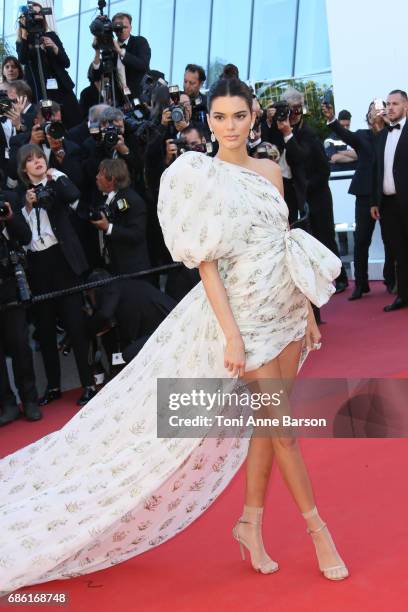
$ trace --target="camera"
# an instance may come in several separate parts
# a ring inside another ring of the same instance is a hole
[[[98,47],[103,51],[111,51],[113,48],[113,33],[117,34],[123,31],[124,25],[118,25],[114,26],[112,22],[107,16],[103,14],[103,10],[106,6],[106,0],[98,0],[98,6],[100,13],[91,23],[89,27],[91,32],[96,38]]]
[[[97,208],[91,209],[89,213],[89,219],[92,221],[98,221],[102,219],[102,213],[107,219],[111,223],[114,219],[116,211],[122,213],[129,209],[129,204],[126,198],[121,198],[116,201],[116,210],[113,210],[108,204],[103,204]]]
[[[26,257],[24,251],[16,250],[10,250],[9,252],[10,262],[13,267],[18,290],[19,296],[21,302],[26,302],[30,301],[31,297],[31,291],[27,279],[25,272],[26,264]]]
[[[52,15],[52,8],[42,8],[39,10],[35,10],[32,1],[28,1],[26,6],[21,7],[21,17],[25,17],[25,22],[26,23],[22,24],[20,19],[20,26],[27,30],[28,33],[32,35],[42,36],[46,33],[44,25],[44,17],[47,15]]]
[[[204,124],[206,123],[206,116],[207,108],[204,103],[202,97],[199,95],[194,98],[190,98],[192,107],[192,121]]]
[[[54,204],[55,198],[55,193],[53,187],[49,184],[44,186],[40,184],[34,188],[35,193],[37,198],[37,202],[36,202],[33,207],[42,208],[46,210],[50,210]]]
[[[7,97],[7,92],[5,91],[0,91],[0,116],[4,115],[12,110],[13,103],[11,99]]]
[[[52,120],[52,100],[41,100],[41,111],[42,115],[45,120],[40,126],[46,135],[48,135],[57,140],[59,140],[63,138],[65,134],[65,129],[62,123],[63,122]]]
[[[273,161],[278,162],[280,158],[280,154],[279,150],[276,145],[272,144],[268,142],[262,142],[256,147],[255,154],[258,159],[269,159]]]
[[[120,129],[110,121],[107,126],[99,129],[101,134],[102,134],[103,142],[108,148],[112,148],[119,142]]]
[[[284,101],[277,101],[279,102],[275,102],[272,106],[276,111],[276,112],[273,118],[275,122],[280,121],[285,121],[288,119],[290,112],[290,108],[288,103]]]
[[[172,104],[168,107],[171,112],[171,121],[174,123],[179,123],[185,119],[184,108],[180,103],[180,91],[178,85],[169,85],[169,93]]]

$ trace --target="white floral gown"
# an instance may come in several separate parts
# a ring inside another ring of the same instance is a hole
[[[211,438],[157,438],[156,378],[228,378],[232,375],[223,367],[225,338],[200,283],[193,288],[160,325],[136,357],[62,428],[0,460],[0,595],[24,586],[90,573],[121,562],[162,543],[193,522],[226,487],[245,459],[249,440],[239,436]],[[288,230],[288,208],[276,188],[261,175],[236,165],[190,151],[176,160],[162,175],[158,213],[167,245],[175,261],[183,261],[190,269],[204,260],[218,260],[218,267],[245,344],[247,371],[257,368],[278,355],[287,344],[304,336],[307,316],[307,296],[317,307],[327,302],[334,291],[332,281],[339,275],[341,262],[319,242],[300,229]],[[303,350],[300,367],[307,355]]]

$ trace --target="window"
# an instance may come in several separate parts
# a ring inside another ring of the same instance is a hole
[[[54,8],[53,13],[56,20],[73,15],[78,13],[79,9],[79,0],[54,0]],[[96,1],[95,4],[96,7]]]
[[[152,69],[158,70],[164,73],[167,81],[169,79],[171,55],[173,15],[173,0],[150,0],[142,2],[142,8],[141,29],[140,34],[147,39],[151,48],[152,54],[150,65]]]
[[[77,55],[78,33],[79,20],[78,15],[57,22],[57,33],[70,60],[70,67],[68,71],[75,84],[76,82]]]
[[[213,9],[211,43],[209,72],[207,82],[209,86],[219,75],[223,67],[227,63],[232,63],[238,66],[241,79],[246,80],[248,76],[248,60],[250,29],[251,11],[252,4],[250,1],[246,2],[236,2],[236,0],[214,0]]]
[[[327,18],[325,4],[325,0],[300,0],[297,41],[296,62],[295,75],[303,75],[326,70],[330,70],[330,55],[328,33]]]
[[[189,63],[197,64],[203,66],[204,70],[207,71],[209,32],[210,25],[209,21],[210,17],[210,0],[201,0],[198,3],[194,0],[177,0],[176,5],[176,19],[174,41],[174,53],[172,74],[171,78],[173,83],[178,84],[182,89],[185,66]]]
[[[7,10],[5,11],[4,18],[4,33],[6,36],[16,32],[17,26],[17,18],[20,13],[19,9],[21,4],[22,4],[21,0],[6,0],[7,6],[6,5]]]
[[[294,48],[297,0],[255,0],[250,73],[251,80],[258,80],[284,78],[292,75]]]

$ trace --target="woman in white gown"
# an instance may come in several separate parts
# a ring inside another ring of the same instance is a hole
[[[293,379],[309,351],[321,340],[309,300],[321,307],[335,291],[332,282],[340,272],[340,260],[315,239],[300,229],[289,230],[279,168],[268,160],[253,160],[246,155],[246,139],[256,116],[251,112],[252,96],[247,86],[237,79],[217,81],[210,93],[209,122],[220,146],[216,159],[194,152],[184,153],[163,173],[157,210],[167,245],[175,261],[183,261],[189,268],[199,266],[202,282],[195,286],[165,319],[132,362],[62,428],[0,460],[0,594],[5,594],[24,586],[86,574],[124,561],[169,539],[196,519],[221,493],[247,457],[247,483],[243,515],[234,528],[234,537],[250,549],[252,566],[265,574],[278,569],[263,548],[261,529],[263,501],[274,456],[313,537],[320,568],[328,579],[340,579],[349,575],[318,513],[307,473],[296,441],[287,437],[252,438],[250,443],[240,435],[196,438],[157,438],[156,382],[158,378],[244,378],[262,386],[262,379]]]

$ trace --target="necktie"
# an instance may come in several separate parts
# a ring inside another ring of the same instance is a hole
[[[394,125],[388,125],[387,127],[388,131],[392,132],[394,130],[392,129],[396,129],[400,130],[401,128],[401,127],[400,123],[398,123]]]

